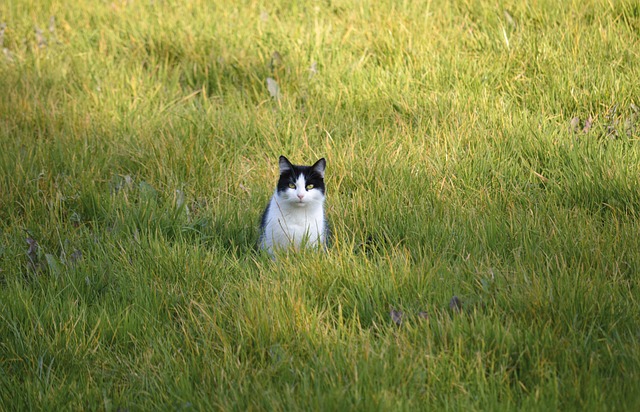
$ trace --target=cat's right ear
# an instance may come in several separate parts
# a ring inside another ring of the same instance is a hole
[[[293,168],[292,164],[290,162],[286,157],[281,155],[279,159],[279,166],[280,174],[291,171]]]
[[[315,164],[311,166],[313,170],[319,174],[323,179],[324,177],[326,165],[326,162],[324,158],[320,158]]]

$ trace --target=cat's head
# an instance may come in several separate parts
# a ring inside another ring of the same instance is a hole
[[[303,207],[314,204],[322,204],[325,197],[325,192],[324,177],[326,162],[323,157],[311,166],[294,165],[284,156],[280,156],[279,163],[280,176],[278,181],[276,193],[280,201],[295,205],[299,207]]]

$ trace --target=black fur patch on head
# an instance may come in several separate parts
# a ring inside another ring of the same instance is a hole
[[[316,190],[320,190],[323,194],[325,193],[324,174],[326,163],[323,157],[312,166],[292,165],[286,157],[281,156],[279,161],[280,169],[280,175],[277,186],[277,191],[280,192],[286,191],[291,183],[295,184],[298,178],[302,174],[305,178],[306,184],[312,184]]]

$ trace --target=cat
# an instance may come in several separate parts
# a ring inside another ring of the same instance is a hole
[[[273,256],[275,251],[279,249],[287,249],[292,247],[297,250],[303,247],[316,248],[320,247],[326,249],[330,235],[329,225],[324,211],[325,191],[324,177],[326,165],[326,161],[323,157],[311,166],[294,165],[284,156],[280,156],[279,161],[280,176],[274,193],[262,216],[260,224],[260,236],[258,242],[258,247]]]

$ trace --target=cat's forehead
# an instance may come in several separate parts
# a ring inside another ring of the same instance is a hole
[[[306,179],[312,177],[318,177],[316,172],[313,171],[311,167],[307,166],[293,166],[293,169],[285,172],[282,176],[287,176],[292,179],[296,180],[301,177]]]
[[[292,173],[285,177],[288,181],[298,184],[296,183],[299,183],[304,184],[308,179],[308,178],[305,174],[301,173]]]

